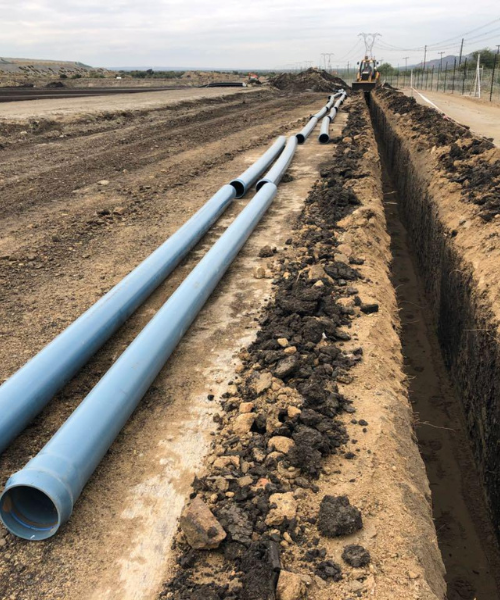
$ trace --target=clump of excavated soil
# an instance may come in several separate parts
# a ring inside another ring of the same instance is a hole
[[[334,76],[323,70],[311,68],[307,70],[299,73],[283,73],[269,79],[272,86],[278,89],[288,91],[297,91],[334,92],[342,89],[346,90],[350,89],[347,83],[339,77]]]
[[[346,331],[354,317],[363,318],[363,312],[346,305],[340,299],[353,298],[358,308],[362,303],[353,284],[360,276],[354,267],[364,260],[353,256],[345,260],[339,258],[335,233],[337,222],[351,213],[361,203],[347,183],[359,175],[359,161],[365,150],[354,144],[352,135],[367,125],[365,113],[356,105],[351,110],[344,138],[337,148],[333,167],[321,171],[322,181],[313,189],[298,220],[296,237],[287,241],[288,249],[282,256],[276,255],[275,300],[260,318],[261,328],[254,343],[241,353],[241,384],[231,385],[223,403],[224,414],[218,418],[219,430],[206,474],[194,482],[192,498],[205,503],[227,534],[216,550],[194,550],[180,532],[174,544],[178,554],[176,573],[165,586],[161,597],[178,600],[198,598],[235,600],[274,599],[280,571],[293,580],[294,575],[282,570],[293,561],[301,565],[302,577],[292,583],[298,588],[306,581],[338,582],[350,566],[336,564],[321,542],[321,535],[332,535],[323,526],[325,506],[334,508],[335,502],[343,507],[343,515],[334,534],[343,537],[363,527],[361,512],[347,497],[324,496],[323,509],[316,514],[301,514],[301,502],[310,492],[319,493],[317,479],[322,471],[323,459],[335,453],[351,461],[357,456],[342,449],[349,439],[346,430],[338,418],[339,414],[356,412],[351,401],[340,393],[337,383],[349,380],[348,372],[362,359],[362,347],[346,353],[340,344],[351,338]],[[207,517],[207,528],[213,519]]]
[[[486,139],[474,137],[467,128],[449,119],[434,109],[418,104],[414,98],[410,98],[401,93],[384,88],[375,92],[387,102],[389,108],[400,115],[411,114],[413,124],[412,129],[430,144],[440,148],[440,162],[448,174],[449,180],[462,186],[461,194],[464,202],[476,204],[479,208],[479,216],[486,221],[490,221],[500,214],[500,153],[493,143]]]

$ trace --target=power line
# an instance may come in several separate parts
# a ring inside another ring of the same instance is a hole
[[[440,49],[445,49],[443,45],[467,36],[493,24],[494,23],[500,22],[500,17],[499,17],[483,25],[466,32],[441,41],[430,44],[427,44],[427,48],[434,51]],[[400,51],[413,51],[415,52],[424,50],[425,46],[421,46],[412,48],[405,48],[393,45],[383,41],[378,42],[381,46]],[[474,39],[488,34],[497,29],[487,32],[483,32],[477,36],[470,39]]]

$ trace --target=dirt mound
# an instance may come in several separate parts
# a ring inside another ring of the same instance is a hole
[[[304,91],[327,92],[334,92],[343,89],[348,90],[349,86],[340,78],[332,75],[323,70],[319,70],[311,68],[306,71],[298,73],[282,73],[270,79],[271,85],[278,89],[288,91]]]
[[[60,89],[58,88],[64,88],[66,87],[64,83],[60,81],[53,81],[49,83],[44,87],[49,88],[51,89],[54,88]]]
[[[468,128],[446,117],[434,109],[418,104],[414,98],[410,98],[399,92],[386,88],[382,88],[375,93],[386,101],[390,109],[402,115],[409,114],[412,118],[412,129],[429,141],[429,145],[444,149],[439,158],[447,173],[449,181],[462,185],[462,195],[464,202],[473,203],[479,206],[479,214],[484,221],[492,221],[500,212],[500,153],[491,141],[472,135]]]
[[[192,496],[204,500],[228,535],[214,554],[192,549],[180,535],[174,545],[178,553],[178,569],[159,597],[171,600],[186,600],[196,598],[234,600],[275,599],[277,572],[293,562],[324,581],[340,581],[343,577],[341,567],[331,559],[318,533],[324,534],[325,507],[302,517],[298,514],[298,501],[308,493],[319,494],[318,480],[322,472],[324,457],[340,454],[347,460],[356,460],[358,455],[344,450],[349,437],[338,415],[356,412],[352,402],[339,391],[337,382],[348,381],[350,370],[362,360],[362,347],[346,353],[341,344],[351,337],[342,327],[349,327],[357,311],[337,301],[341,296],[353,297],[355,306],[362,304],[353,283],[361,277],[352,265],[363,264],[363,259],[351,256],[348,264],[337,260],[338,242],[334,233],[338,222],[362,203],[350,188],[349,181],[359,173],[359,160],[365,151],[343,140],[338,145],[332,167],[321,171],[322,181],[314,187],[298,220],[295,235],[285,243],[289,248],[277,264],[275,299],[260,318],[261,328],[252,344],[240,353],[243,368],[241,380],[223,402],[224,415],[216,417],[220,427],[218,443],[206,475],[194,481]],[[345,535],[362,528],[362,514],[346,497],[325,496],[323,504],[341,506],[335,532],[330,525],[327,535]],[[345,136],[368,125],[359,108],[351,108]],[[268,246],[260,254],[269,257]],[[349,576],[349,570],[343,565],[342,570]]]

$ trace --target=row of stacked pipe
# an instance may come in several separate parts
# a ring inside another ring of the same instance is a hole
[[[329,127],[347,94],[342,91],[329,97],[327,105],[313,117],[301,132],[288,138],[282,136],[252,165],[240,176],[224,186],[186,223],[112,289],[6,381],[0,388],[0,453],[4,450],[170,274],[236,198],[242,198],[255,184],[257,193],[151,320],[37,455],[22,469],[10,477],[0,499],[0,517],[9,531],[24,539],[39,540],[50,538],[70,517],[75,503],[91,475],[129,418],[274,199],[278,185],[292,160],[298,144],[304,143],[320,119],[324,117],[319,140],[324,143]]]

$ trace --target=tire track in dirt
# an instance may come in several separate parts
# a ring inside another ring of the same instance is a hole
[[[4,215],[17,214],[31,207],[53,202],[62,196],[100,179],[112,178],[125,169],[136,170],[152,162],[175,156],[210,139],[219,139],[235,131],[245,129],[249,123],[263,123],[295,105],[295,98],[274,98],[263,101],[250,95],[232,105],[216,109],[214,114],[195,114],[187,124],[181,116],[173,123],[160,117],[147,127],[134,127],[128,131],[120,131],[88,137],[77,141],[77,148],[69,158],[68,144],[57,144],[48,153],[37,148],[25,157],[24,172],[17,166],[15,176],[6,179],[0,191],[3,197],[2,208]],[[15,153],[10,164],[18,163]]]

